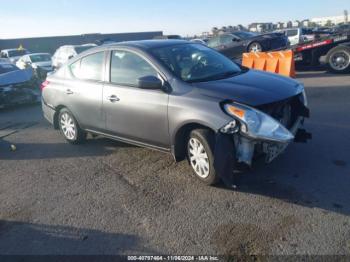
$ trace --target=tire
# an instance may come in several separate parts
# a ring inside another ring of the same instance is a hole
[[[337,46],[329,51],[327,55],[326,59],[328,70],[328,71],[333,73],[340,74],[349,73],[350,71],[350,47],[344,46]]]
[[[188,138],[187,143],[187,157],[190,165],[193,171],[195,176],[202,182],[207,185],[214,185],[218,183],[220,179],[219,178],[215,171],[214,164],[214,136],[209,130],[203,129],[196,129],[191,132]]]
[[[78,123],[73,115],[68,109],[64,108],[60,110],[58,118],[59,128],[61,133],[68,142],[72,144],[79,144],[83,142],[86,138],[86,132],[81,129],[78,124]]]
[[[261,44],[257,42],[255,42],[251,43],[248,47],[248,52],[262,52],[263,50],[263,48]]]

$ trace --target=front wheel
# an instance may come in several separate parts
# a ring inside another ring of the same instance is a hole
[[[349,73],[350,71],[350,47],[343,46],[339,46],[330,50],[328,54],[326,59],[328,67],[328,70],[333,73],[343,74],[344,73]]]
[[[188,160],[193,170],[195,175],[199,180],[208,185],[213,185],[218,184],[219,178],[215,171],[214,166],[214,135],[208,130],[202,129],[198,129],[191,132],[188,139],[187,150],[187,154]]]
[[[262,52],[263,50],[263,49],[260,43],[256,42],[254,42],[250,44],[248,48],[248,51],[251,52]]]
[[[68,109],[65,108],[60,111],[58,118],[60,131],[67,141],[72,144],[78,144],[84,141],[86,137],[86,133],[82,130],[80,128],[76,120],[73,115]]]

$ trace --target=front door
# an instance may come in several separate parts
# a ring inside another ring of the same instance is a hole
[[[111,51],[110,82],[105,84],[103,94],[103,104],[106,120],[106,128],[108,133],[121,138],[131,140],[148,145],[159,147],[163,149],[169,149],[170,141],[168,127],[168,118],[167,114],[168,98],[168,94],[161,90],[155,90],[141,89],[137,87],[137,82],[138,78],[151,75],[159,77],[157,70],[151,64],[138,54],[130,51],[122,50]]]

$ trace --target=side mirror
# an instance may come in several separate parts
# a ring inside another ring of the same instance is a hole
[[[138,87],[142,89],[153,89],[153,90],[157,89],[161,89],[163,84],[162,85],[162,81],[157,77],[153,76],[146,76],[138,79]]]

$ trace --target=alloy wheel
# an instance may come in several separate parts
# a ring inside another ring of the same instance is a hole
[[[199,140],[195,138],[191,138],[189,141],[189,157],[191,165],[196,174],[201,178],[206,179],[210,174],[210,169],[209,158],[207,153],[203,145]]]
[[[63,133],[66,137],[66,138],[70,140],[74,140],[76,137],[76,126],[74,121],[72,117],[67,113],[63,113],[61,116],[60,122]]]

